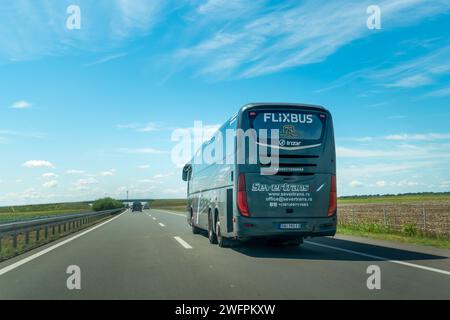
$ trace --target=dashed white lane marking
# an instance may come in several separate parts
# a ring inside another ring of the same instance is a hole
[[[151,219],[156,220],[156,218],[154,217]]]
[[[192,246],[191,246],[185,241],[181,238],[177,236],[175,236],[174,239],[178,242],[186,249],[192,249]]]
[[[326,248],[344,252],[362,256],[371,258],[377,260],[385,261],[390,262],[401,265],[407,266],[424,270],[430,271],[447,275],[450,275],[450,271],[443,270],[435,268],[428,267],[420,265],[402,261],[397,260],[393,260],[383,257],[364,253],[352,250],[345,249],[328,245],[316,243],[315,242],[305,241],[305,243],[309,243],[308,244]]]
[[[162,227],[164,227],[166,226],[162,223],[160,223],[158,224]]]
[[[14,263],[1,269],[0,270],[0,276],[21,266],[43,255],[74,240],[83,236],[92,231],[101,227],[110,222],[114,221],[128,211],[128,210],[119,215],[95,226],[72,237],[58,243],[45,249],[25,258]]]
[[[156,210],[156,209],[153,211],[165,213],[178,216],[182,217],[186,217],[186,214],[181,214],[177,213],[164,210]]]

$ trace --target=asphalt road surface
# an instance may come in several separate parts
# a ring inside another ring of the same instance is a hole
[[[142,213],[127,212],[105,223],[52,243],[0,264],[0,299],[283,299],[450,299],[450,250],[436,249],[349,237],[324,238],[308,240],[300,247],[269,247],[259,244],[224,249],[210,244],[205,235],[193,235],[183,215],[159,210],[147,210]],[[367,268],[372,265],[379,266],[381,274],[381,289],[369,290],[367,286]],[[71,274],[66,273],[68,267],[74,265],[80,268],[81,290],[68,290],[67,281]]]

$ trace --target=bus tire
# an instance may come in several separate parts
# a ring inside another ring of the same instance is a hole
[[[220,223],[217,223],[216,229],[217,231],[217,239],[219,247],[224,248],[230,247],[231,245],[231,240],[228,239],[222,236],[221,230]]]
[[[213,244],[217,244],[217,236],[214,230],[213,225],[213,217],[211,213],[211,211],[208,216],[208,238],[210,243]]]

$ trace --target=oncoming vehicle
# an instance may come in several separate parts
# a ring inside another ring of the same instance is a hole
[[[210,141],[205,142],[193,158],[183,169],[183,180],[187,182],[188,212],[188,222],[195,234],[203,230],[208,231],[209,242],[223,246],[229,246],[233,240],[265,239],[277,243],[299,246],[306,237],[332,236],[336,234],[337,215],[336,172],[336,160],[333,124],[330,112],[321,106],[298,104],[253,103],[244,106],[222,126]],[[252,136],[247,132],[254,132],[256,144],[259,150],[267,149],[266,157],[276,159],[275,164],[276,170],[271,174],[261,173],[268,165],[259,152],[257,161],[251,161],[250,146],[241,143],[248,138],[238,140],[239,135]],[[212,150],[224,156],[212,163],[201,162],[197,159]],[[264,129],[276,138],[266,142],[263,138]],[[220,151],[218,146],[217,140],[222,140],[224,147]],[[233,139],[232,148],[228,146]]]
[[[141,202],[136,201],[134,202],[133,203],[132,208],[132,212],[141,212],[143,211],[143,207]]]

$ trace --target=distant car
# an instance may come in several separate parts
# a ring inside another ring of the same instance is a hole
[[[150,208],[149,204],[147,203],[145,203],[143,207],[144,210],[149,210]]]
[[[137,212],[135,211],[142,212],[143,208],[142,203],[140,202],[134,202],[132,206],[132,212]]]

